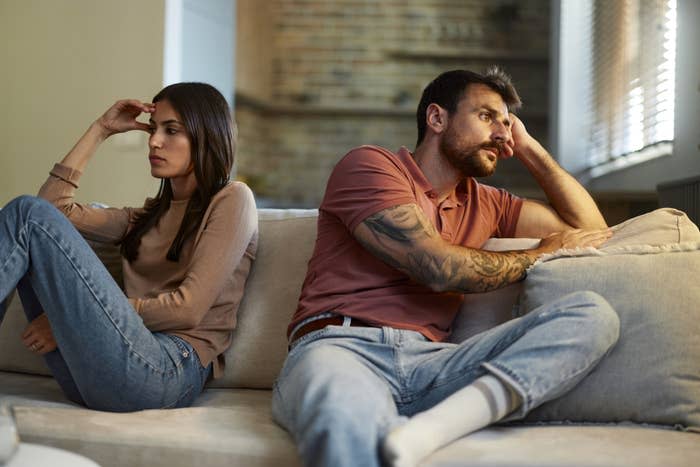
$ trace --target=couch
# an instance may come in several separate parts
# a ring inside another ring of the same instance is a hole
[[[224,378],[211,382],[192,408],[156,410],[122,414],[92,411],[67,402],[40,358],[24,349],[18,337],[26,324],[19,299],[12,300],[0,330],[0,405],[10,409],[21,441],[52,446],[82,454],[103,466],[300,466],[292,438],[271,419],[271,387],[287,353],[286,328],[294,309],[307,264],[314,244],[317,212],[313,210],[285,210],[261,209],[259,251],[248,280],[231,348],[227,352]],[[613,367],[599,368],[582,383],[584,390],[539,408],[524,422],[490,427],[452,443],[427,458],[424,466],[700,466],[700,341],[698,304],[692,301],[699,292],[672,290],[668,292],[669,299],[682,294],[686,309],[676,311],[695,319],[672,330],[670,339],[660,344],[644,334],[649,326],[634,326],[634,317],[624,320],[621,341],[610,355]],[[458,341],[534,307],[557,289],[539,293],[541,279],[561,278],[556,287],[583,287],[570,279],[592,276],[607,286],[613,281],[603,278],[605,270],[593,265],[594,274],[583,274],[579,264],[601,260],[618,265],[631,255],[654,259],[656,255],[671,255],[676,274],[666,280],[675,283],[680,275],[698,273],[700,238],[697,229],[680,211],[660,210],[666,222],[648,216],[628,222],[616,231],[609,254],[591,249],[546,257],[530,271],[527,281],[493,292],[467,296],[451,339]],[[690,364],[667,370],[649,369],[650,377],[662,380],[648,381],[645,365],[663,366],[663,362],[643,360],[641,369],[629,363],[630,356],[614,360],[618,347],[633,357],[641,352],[672,357],[690,352]],[[113,273],[118,275],[117,253],[108,245],[93,245]],[[533,240],[490,240],[488,249],[527,248]],[[666,381],[688,383],[682,390],[665,388]],[[634,347],[636,340],[655,346],[651,351]],[[626,336],[624,326],[636,329],[633,337]],[[573,267],[566,277],[556,267]],[[646,413],[651,404],[660,412]],[[634,243],[647,252],[637,253]],[[654,289],[652,299],[663,294]],[[641,400],[636,406],[627,399]]]

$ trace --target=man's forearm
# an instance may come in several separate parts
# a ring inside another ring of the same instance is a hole
[[[530,250],[495,252],[454,245],[445,241],[424,214],[421,208],[414,204],[406,204],[385,209],[367,218],[355,228],[354,236],[368,251],[387,264],[403,272],[415,281],[437,291],[446,291],[468,293],[492,291],[523,279],[529,266],[533,264],[540,255],[564,248],[573,248],[581,246],[596,246],[609,237],[608,228],[602,231],[570,230],[552,235],[542,240],[537,248]]]
[[[527,268],[532,265],[539,255],[531,250],[523,251],[493,252],[461,247],[448,248],[443,252],[430,254],[425,252],[413,253],[408,254],[409,265],[405,268],[415,279],[437,291],[451,291],[463,293],[485,292],[498,289],[519,281],[525,277]]]
[[[540,144],[536,142],[521,152],[518,157],[535,179],[544,192],[550,205],[564,221],[573,228],[590,229],[598,229],[608,227],[595,202],[591,196],[577,180],[562,168]]]
[[[384,210],[366,219],[355,231],[355,236],[362,245],[381,260],[403,272],[417,282],[427,286],[436,291],[448,291],[466,293],[483,292],[497,289],[518,281],[524,278],[527,268],[545,251],[533,250],[494,252],[452,245],[444,241],[416,205],[403,205]]]

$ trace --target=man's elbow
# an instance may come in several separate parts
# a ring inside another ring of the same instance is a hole
[[[429,289],[434,292],[438,293],[442,293],[451,291],[449,286],[446,282],[440,281],[435,281],[428,284],[426,284]]]

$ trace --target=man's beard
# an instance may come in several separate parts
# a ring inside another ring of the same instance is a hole
[[[480,155],[479,151],[485,149],[500,154],[501,150],[498,144],[493,142],[489,142],[467,146],[459,143],[459,139],[449,129],[440,142],[440,151],[447,159],[450,164],[455,168],[465,177],[486,177],[492,175],[495,171],[499,157],[492,161],[488,156]]]

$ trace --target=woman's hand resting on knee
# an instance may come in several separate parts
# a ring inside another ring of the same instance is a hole
[[[29,350],[39,355],[43,355],[56,349],[57,347],[48,319],[44,312],[29,324],[22,335],[22,342]]]

